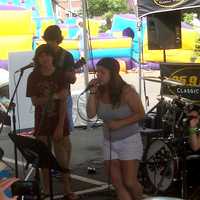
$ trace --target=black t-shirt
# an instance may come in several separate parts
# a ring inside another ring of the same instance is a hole
[[[61,47],[60,47],[54,58],[54,66],[55,66],[61,69],[69,71],[73,71],[74,69],[75,64],[74,59],[72,54]]]

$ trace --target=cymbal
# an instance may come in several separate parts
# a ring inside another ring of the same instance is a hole
[[[194,104],[194,101],[190,99],[182,97],[181,96],[181,100],[187,104]]]
[[[156,77],[142,77],[143,80],[150,81],[154,82],[161,83],[161,82],[160,78]]]
[[[177,96],[179,95],[174,95],[164,94],[162,96],[163,96],[163,100],[166,101],[167,99],[167,101],[171,100],[175,100],[176,99],[180,101],[181,102],[188,104],[194,104],[194,101],[190,99],[182,97]],[[161,95],[158,95],[157,100],[160,101],[161,101],[162,98],[161,97]]]
[[[171,79],[167,77],[160,77],[150,76],[146,76],[141,79],[143,79],[149,81],[160,83],[164,83],[172,85],[177,85],[181,86],[185,85],[181,82],[173,79]]]
[[[182,82],[171,79],[165,79],[163,82],[167,84],[179,86],[184,86],[184,84]]]

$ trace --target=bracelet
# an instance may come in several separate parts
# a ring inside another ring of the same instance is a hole
[[[189,135],[197,134],[198,130],[198,128],[189,128]]]

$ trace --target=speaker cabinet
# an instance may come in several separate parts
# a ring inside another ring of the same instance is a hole
[[[179,11],[170,11],[172,12],[168,12],[158,13],[147,16],[147,22],[148,42],[148,49],[151,50],[172,49],[176,49],[181,48],[182,44],[181,43],[181,12]]]

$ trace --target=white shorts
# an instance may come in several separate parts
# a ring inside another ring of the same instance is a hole
[[[104,138],[103,144],[103,148],[104,160],[113,160],[117,159],[122,160],[141,160],[143,155],[143,146],[141,137],[140,133],[137,133],[133,135],[124,139],[113,142],[110,143],[110,141]],[[111,149],[111,153],[110,155],[110,151]]]

